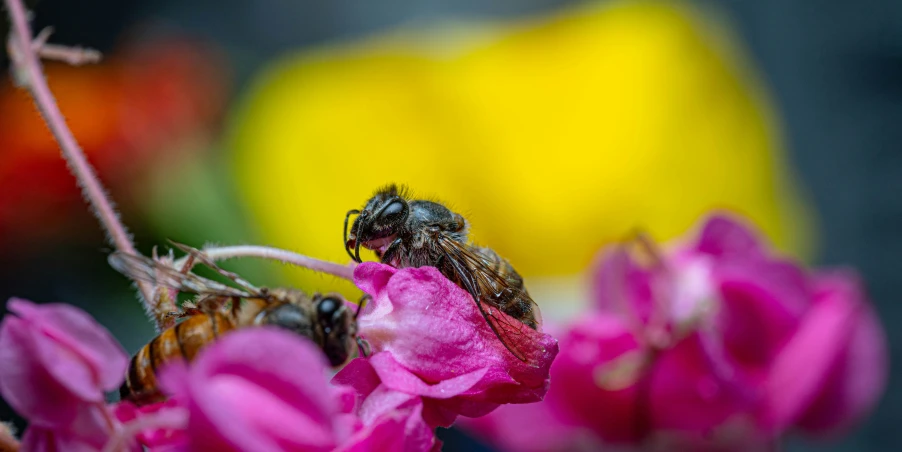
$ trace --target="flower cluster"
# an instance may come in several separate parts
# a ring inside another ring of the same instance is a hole
[[[9,405],[30,422],[22,440],[24,450],[98,450],[104,446],[117,426],[112,408],[105,404],[104,392],[116,389],[123,379],[128,363],[126,353],[110,334],[83,311],[65,304],[36,305],[25,300],[11,299],[7,304],[8,311],[16,315],[6,315],[0,326],[0,392]]]
[[[435,426],[449,426],[459,416],[482,416],[502,404],[537,402],[545,396],[551,363],[557,353],[557,343],[551,336],[530,330],[528,340],[535,341],[534,368],[515,358],[493,334],[469,295],[432,268],[398,270],[381,264],[363,264],[356,269],[355,280],[374,300],[359,319],[363,334],[373,343],[375,354],[353,360],[330,381],[324,354],[309,341],[285,331],[263,327],[238,330],[205,347],[192,363],[172,362],[157,369],[156,378],[161,390],[170,396],[166,402],[139,407],[127,402],[107,404],[103,394],[121,385],[129,363],[126,354],[106,330],[78,308],[61,304],[36,305],[23,300],[11,300],[0,330],[0,394],[30,423],[22,438],[24,450],[158,450],[285,451],[429,451],[441,446],[434,434]]]
[[[466,424],[476,433],[508,450],[591,450],[601,442],[689,449],[717,447],[754,449],[769,446],[791,429],[817,436],[841,432],[871,409],[884,389],[887,372],[887,346],[883,331],[854,274],[846,271],[809,272],[773,253],[750,229],[730,217],[714,215],[705,222],[697,236],[661,255],[641,256],[619,247],[604,254],[594,274],[594,306],[561,334],[561,351],[551,370],[553,384],[544,402],[526,407],[509,406]],[[526,439],[517,428],[525,423],[533,426]]]
[[[549,370],[558,350],[557,341],[550,335],[524,328],[524,340],[532,345],[530,361],[535,367],[521,361],[508,351],[492,331],[469,294],[432,267],[398,269],[379,263],[364,263],[355,268],[355,282],[373,299],[358,320],[362,333],[373,347],[374,355],[353,361],[336,375],[335,381],[355,387],[363,406],[377,414],[397,403],[421,406],[423,418],[430,428],[451,425],[459,415],[477,417],[487,414],[502,404],[521,404],[541,401],[549,387]]]

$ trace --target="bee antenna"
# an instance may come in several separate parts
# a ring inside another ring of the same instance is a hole
[[[344,222],[344,236],[343,234],[345,248],[350,257],[358,262],[359,262],[359,259],[355,259],[354,255],[351,251],[348,245],[348,229],[349,217],[352,215],[361,213],[358,209],[354,209],[347,212]]]

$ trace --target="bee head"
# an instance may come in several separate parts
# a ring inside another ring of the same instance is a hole
[[[315,298],[316,306],[317,325],[322,332],[323,341],[322,345],[325,354],[332,366],[337,366],[346,362],[356,341],[356,325],[353,314],[348,308],[344,299],[337,295],[332,294]]]
[[[363,210],[350,210],[345,219],[345,249],[355,261],[360,262],[359,251],[360,246],[368,247],[369,242],[396,235],[405,225],[410,214],[410,206],[404,195],[403,191],[399,191],[396,186],[391,186],[376,193],[366,204]],[[354,214],[358,215],[348,232],[348,218]]]
[[[285,303],[278,305],[272,309],[268,309],[262,312],[263,316],[259,323],[266,325],[270,325],[285,329],[305,337],[313,337],[313,326],[308,316],[301,307],[290,303]]]

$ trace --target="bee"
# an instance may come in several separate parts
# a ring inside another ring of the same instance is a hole
[[[440,203],[426,200],[411,200],[405,189],[390,185],[377,191],[361,210],[350,210],[344,220],[344,246],[351,258],[360,263],[360,247],[374,251],[381,262],[397,268],[431,266],[435,267],[447,278],[468,292],[473,298],[483,316],[497,337],[514,356],[530,365],[535,365],[528,335],[523,326],[537,331],[541,320],[539,308],[527,292],[522,278],[510,264],[491,249],[468,243],[469,223],[463,216],[452,211]],[[349,230],[348,225],[351,215],[357,215]]]
[[[369,347],[357,334],[356,313],[351,312],[342,296],[315,294],[311,297],[299,290],[291,288],[257,288],[233,273],[220,268],[200,251],[180,244],[174,244],[189,254],[189,259],[200,261],[240,285],[240,289],[198,276],[185,270],[181,271],[144,256],[115,252],[110,255],[109,261],[113,268],[134,280],[146,280],[158,286],[196,295],[195,301],[187,309],[175,314],[181,321],[163,331],[137,352],[131,360],[125,381],[120,388],[120,397],[141,406],[166,399],[157,386],[156,371],[162,364],[176,360],[192,360],[203,347],[230,331],[246,327],[268,325],[280,327],[312,340],[322,350],[332,366],[339,366],[348,360],[356,344],[365,355]]]

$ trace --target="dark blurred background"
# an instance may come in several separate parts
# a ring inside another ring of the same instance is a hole
[[[65,112],[122,209],[123,217],[144,253],[169,237],[227,243],[255,241],[258,227],[248,222],[236,188],[222,180],[224,158],[217,157],[222,133],[228,133],[228,105],[243,95],[259,70],[278,57],[312,47],[356,40],[398,27],[451,20],[465,21],[540,17],[579,2],[544,0],[495,1],[292,1],[79,1],[27,1],[35,13],[35,29],[53,25],[55,43],[91,46],[111,56],[103,65],[91,68],[48,67],[52,88],[73,84],[60,102],[79,106]],[[700,12],[728,28],[755,76],[768,91],[788,159],[788,170],[813,212],[817,233],[812,261],[819,265],[851,265],[862,273],[890,337],[893,361],[902,358],[902,334],[894,325],[902,319],[902,307],[897,299],[902,287],[897,268],[902,251],[902,8],[901,1],[805,2],[728,0],[695,2]],[[65,301],[85,308],[111,329],[131,353],[153,335],[152,328],[142,316],[127,281],[107,268],[103,238],[61,165],[46,164],[58,151],[44,136],[37,114],[27,120],[27,98],[5,86],[0,112],[0,231],[8,240],[0,240],[0,300],[16,296],[38,301]],[[897,431],[902,417],[902,378],[893,371],[887,393],[873,415],[848,437],[828,445],[792,440],[788,450],[902,450],[902,435]],[[269,265],[240,263],[238,269],[261,283],[280,280]],[[460,433],[442,432],[448,450],[475,450],[479,446]],[[0,402],[0,420],[16,417]],[[140,117],[118,124],[124,110]],[[28,210],[42,201],[53,207]],[[171,193],[190,193],[179,202]],[[7,24],[0,22],[5,37]]]

